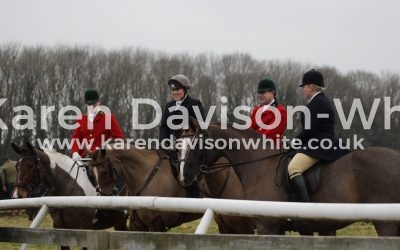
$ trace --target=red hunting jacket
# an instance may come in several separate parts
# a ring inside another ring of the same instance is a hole
[[[97,148],[101,148],[101,143],[106,141],[111,138],[114,139],[121,138],[119,139],[124,139],[124,135],[114,115],[111,114],[111,128],[106,130],[106,114],[101,111],[94,117],[92,129],[88,129],[88,118],[86,114],[82,115],[82,117],[77,122],[80,126],[73,131],[71,138],[72,142],[71,155],[75,152],[78,152],[81,157],[85,157],[86,153],[85,149],[78,146],[80,146],[78,142],[82,143],[86,139],[89,147],[90,140],[93,139],[93,143],[89,149],[93,151]],[[102,135],[104,135],[104,138],[102,142]]]
[[[278,109],[278,110],[281,115],[281,120],[279,124],[273,129],[268,129],[268,130],[260,127],[256,122],[256,116],[255,118],[256,113],[259,109],[263,107],[263,105],[256,106],[252,111],[251,116],[251,125],[250,127],[259,133],[264,135],[268,138],[270,138],[276,140],[276,136],[280,134],[280,138],[282,138],[287,126],[287,112],[284,106],[275,102],[274,103],[270,105],[273,106]],[[261,119],[262,123],[266,125],[270,125],[274,123],[275,121],[275,115],[272,111],[267,109],[261,115]],[[277,145],[279,144],[281,140],[277,140]]]

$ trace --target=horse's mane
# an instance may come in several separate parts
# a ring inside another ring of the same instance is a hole
[[[39,149],[43,152],[50,156],[51,155],[58,157],[69,159],[71,160],[72,159],[68,156],[57,151],[53,149]]]
[[[34,146],[33,148],[38,151],[46,154],[49,155],[49,154],[53,154],[55,155],[64,157],[69,158],[69,157],[63,154],[58,152],[54,149],[44,148],[44,149],[37,146]],[[25,146],[24,145],[21,149],[23,153],[27,153],[30,152],[29,148]]]

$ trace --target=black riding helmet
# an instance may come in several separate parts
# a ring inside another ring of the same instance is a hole
[[[303,87],[305,85],[309,84],[313,84],[317,86],[324,87],[324,79],[322,74],[318,71],[314,69],[311,69],[303,75],[301,86],[300,84],[299,87]]]
[[[259,82],[258,87],[256,92],[258,93],[266,91],[273,90],[274,92],[274,96],[276,96],[276,86],[274,82],[272,80],[268,79],[264,79]]]

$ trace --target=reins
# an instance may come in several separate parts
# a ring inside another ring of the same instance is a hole
[[[73,191],[79,174],[79,168],[81,167],[85,167],[86,169],[86,163],[84,162],[82,162],[82,165],[78,164],[78,161],[74,161],[73,165],[71,167],[70,171],[68,173],[70,174],[74,167],[77,166],[78,169],[77,169],[75,178],[74,179],[73,185],[71,187],[70,193],[71,195]]]
[[[262,157],[260,158],[247,161],[240,162],[234,163],[228,162],[230,163],[216,163],[212,165],[214,166],[208,166],[204,164],[201,164],[200,169],[200,173],[204,174],[208,174],[216,172],[224,169],[230,167],[240,166],[249,164],[260,161],[266,160],[274,157],[283,155],[286,152],[279,152],[279,153]],[[181,138],[187,137],[191,137],[195,138],[197,134],[187,134],[185,135],[181,135]],[[202,133],[203,138],[206,138],[208,135],[208,133]],[[180,159],[181,162],[187,160],[187,156],[185,159]],[[189,152],[190,151],[186,152],[189,153]]]
[[[135,195],[135,196],[139,196],[141,193],[147,186],[151,181],[160,167],[161,157],[161,155],[159,151],[156,151],[158,155],[158,159],[151,172],[147,178],[146,181],[142,187]]]
[[[208,166],[204,164],[203,163],[200,167],[200,172],[204,174],[207,174],[216,172],[229,167],[240,166],[246,165],[249,164],[260,161],[266,160],[274,157],[283,155],[284,153],[285,152],[281,152],[276,154],[265,156],[260,158],[247,161],[240,162],[234,163],[216,163],[212,165],[214,166]]]
[[[224,192],[227,185],[230,174],[230,172],[228,172],[225,177],[224,183],[223,184],[218,194],[217,196],[216,194],[215,198],[220,198],[223,193]],[[204,181],[203,186],[203,188],[199,190],[207,196],[210,197],[215,197],[212,195],[211,195],[206,191],[205,186],[206,183]],[[215,172],[217,172],[216,170]]]
[[[110,194],[105,194],[107,193],[102,192],[102,189],[99,183],[97,183],[96,192],[103,196],[119,196],[126,185],[126,183],[120,188],[122,189],[118,189],[117,184],[118,181],[120,177],[118,174],[116,169],[114,168],[112,163],[110,159],[107,154],[103,161],[100,161],[95,163],[91,163],[91,166],[94,167],[104,164],[108,167],[108,172],[110,176],[110,180],[105,183],[102,183],[102,186],[106,186],[110,184],[110,182],[113,186]],[[116,178],[113,177],[116,176]]]

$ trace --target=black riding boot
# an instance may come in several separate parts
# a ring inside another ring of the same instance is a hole
[[[188,187],[188,191],[190,199],[191,198],[200,198],[200,191],[198,185],[198,183],[197,182],[193,182],[191,186]]]
[[[295,190],[296,197],[296,201],[301,202],[310,202],[310,200],[306,185],[305,181],[302,175],[301,174],[296,176],[291,179],[291,182]]]

